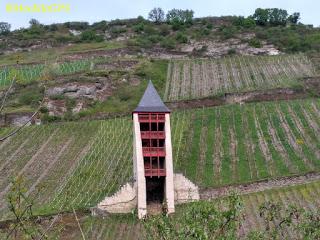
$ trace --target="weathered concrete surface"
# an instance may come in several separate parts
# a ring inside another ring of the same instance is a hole
[[[199,190],[199,188],[182,174],[174,174],[174,196],[176,204],[189,202],[196,201],[200,199]]]
[[[137,196],[138,214],[138,218],[141,219],[145,217],[147,213],[146,191],[146,183],[144,165],[142,150],[142,143],[140,130],[140,126],[137,113],[134,113],[133,116],[134,139],[133,144],[134,154],[133,158],[134,164],[135,179],[137,184]]]
[[[167,210],[169,214],[174,212],[175,211],[174,200],[174,187],[173,168],[172,149],[171,136],[170,115],[171,114],[165,114],[165,136],[166,136],[165,140],[166,160],[165,158],[166,164],[166,169],[165,190],[165,195],[167,206]]]
[[[136,208],[137,204],[136,189],[136,185],[132,183],[127,183],[123,186],[122,186],[120,190],[112,196],[108,197],[107,197],[97,205],[97,208],[98,212],[103,211],[105,211],[109,213],[129,213],[134,209]]]

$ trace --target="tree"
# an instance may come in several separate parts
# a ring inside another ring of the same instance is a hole
[[[33,18],[29,21],[29,23],[31,27],[35,26],[39,26],[40,24],[41,23],[37,20]]]
[[[148,18],[152,21],[156,23],[160,23],[164,21],[164,17],[165,15],[164,11],[160,8],[159,7],[157,8],[152,9],[149,13],[149,17]]]
[[[269,14],[267,9],[257,8],[255,11],[255,12],[252,17],[255,21],[256,21],[257,25],[263,25],[261,26],[267,25],[269,18]]]
[[[181,24],[192,24],[194,13],[194,11],[192,10],[185,10],[177,9],[173,9],[167,12],[166,18],[169,23],[172,23],[177,22]]]
[[[9,33],[10,33],[11,25],[9,23],[5,22],[0,22],[0,35],[5,35]]]
[[[288,22],[292,23],[293,24],[297,24],[300,19],[300,13],[298,12],[296,12],[294,13],[288,17]]]
[[[286,25],[288,16],[288,14],[286,10],[277,8],[270,8],[272,9],[267,9],[268,13],[268,23],[269,21],[270,25],[277,26],[282,25]]]

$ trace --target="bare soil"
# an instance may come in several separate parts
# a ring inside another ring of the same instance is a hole
[[[215,188],[204,188],[200,189],[200,199],[207,200],[219,198],[229,196],[233,190],[234,191],[241,195],[251,193],[263,191],[276,188],[292,186],[296,185],[300,185],[320,180],[320,173],[316,173],[308,173],[304,175],[297,175],[293,176],[270,179],[263,180],[251,183],[227,186]]]
[[[311,96],[307,92],[301,89],[296,89],[298,90],[287,88],[279,88],[277,89],[267,90],[246,92],[242,93],[228,93],[221,97],[214,97],[199,99],[186,100],[166,103],[167,106],[171,109],[186,109],[208,107],[217,106],[221,105],[238,103],[240,104],[254,102],[270,101],[285,100],[302,99]]]

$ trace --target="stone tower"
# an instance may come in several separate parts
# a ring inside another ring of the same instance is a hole
[[[172,213],[175,211],[174,200],[174,184],[171,137],[170,116],[170,110],[166,107],[153,85],[150,81],[138,106],[133,112],[133,153],[134,175],[137,192],[137,199],[138,217],[143,218],[147,213],[147,205],[151,202],[156,202],[165,206],[168,213]]]

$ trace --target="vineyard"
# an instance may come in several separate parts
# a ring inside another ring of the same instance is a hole
[[[41,64],[36,65],[24,66],[17,68],[12,67],[8,67],[0,69],[0,89],[9,85],[14,77],[14,76],[18,76],[18,80],[25,84],[35,81],[38,81],[45,74],[47,74],[46,70],[54,72],[54,74],[59,75],[73,74],[89,70],[91,65],[91,61],[87,60],[79,60],[81,61],[65,62],[51,65],[49,70],[46,69],[48,66]]]
[[[280,204],[283,206],[289,206],[290,204],[294,204],[307,210],[313,212],[320,207],[320,202],[318,198],[320,191],[320,181],[315,181],[301,185],[277,188],[260,192],[243,195],[241,197],[244,206],[243,213],[246,215],[239,232],[239,236],[245,236],[249,231],[264,230],[266,226],[259,214],[259,206],[268,201],[272,201]],[[90,217],[90,216],[82,218],[81,223],[83,233],[86,239],[145,239],[144,234],[144,228],[142,224],[136,220],[135,216],[131,214],[125,215],[115,215],[104,218]],[[75,228],[70,239],[81,239],[81,233],[78,228]],[[186,204],[177,207],[177,212],[175,217],[179,218],[179,215],[190,205]],[[289,230],[287,231],[288,237],[292,236]],[[216,200],[213,204],[217,205]]]
[[[213,96],[218,96],[226,93],[241,92],[247,91],[271,89],[283,87],[293,87],[301,84],[300,79],[304,77],[313,76],[317,73],[312,63],[305,55],[284,55],[282,56],[242,56],[226,57],[221,59],[207,60],[175,60],[171,61],[168,68],[166,88],[164,96],[164,101],[172,101],[188,99],[195,99]]]
[[[0,169],[1,174],[0,189],[1,202],[0,204],[1,218],[6,218],[7,209],[4,198],[10,188],[10,176],[24,176],[28,190],[26,195],[35,197],[37,211],[43,212],[64,210],[71,206],[80,208],[92,206],[108,194],[115,190],[132,175],[132,165],[131,161],[132,149],[131,145],[132,137],[131,122],[126,117],[118,120],[89,122],[83,123],[68,123],[61,125],[35,126],[28,127],[18,135],[1,144]],[[121,169],[124,172],[120,175],[116,172]],[[38,206],[46,206],[40,209]]]
[[[205,187],[213,187],[236,183],[244,183],[273,177],[304,173],[320,169],[320,121],[319,117],[320,107],[320,100],[299,100],[290,102],[247,104],[242,106],[234,105],[203,109],[183,111],[178,111],[172,114],[172,134],[175,171],[184,173],[188,177],[199,185]],[[8,217],[5,201],[5,197],[10,188],[10,176],[23,176],[27,179],[28,195],[36,196],[37,211],[42,213],[53,212],[75,208],[87,208],[93,206],[106,196],[113,193],[124,183],[132,178],[132,127],[131,118],[127,117],[110,120],[27,127],[19,134],[1,144],[0,169],[1,176],[0,183],[0,210],[2,219]]]
[[[298,100],[300,101],[278,102],[238,105],[231,105],[207,109],[202,109],[178,113],[173,116],[174,155],[174,163],[176,171],[180,171],[201,186],[206,187],[253,181],[273,177],[282,176],[319,170],[320,164],[320,121],[319,116],[320,105],[318,100]]]

